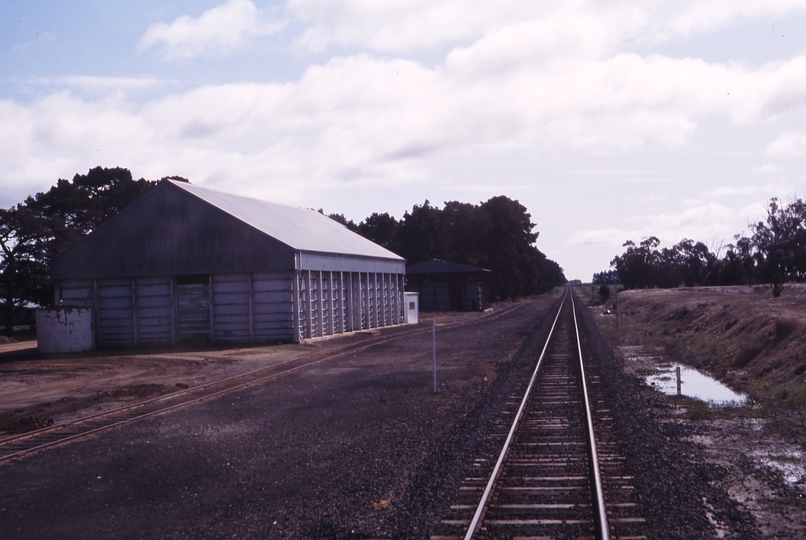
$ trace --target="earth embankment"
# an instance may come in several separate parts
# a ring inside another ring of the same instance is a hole
[[[740,404],[717,406],[685,396],[665,395],[646,384],[643,392],[652,394],[646,401],[661,419],[666,412],[665,425],[676,427],[693,447],[693,462],[707,465],[712,473],[708,483],[723,490],[742,511],[752,514],[757,536],[764,538],[806,538],[806,350],[806,286],[786,284],[782,297],[773,297],[771,287],[733,287],[622,291],[603,305],[597,303],[598,287],[580,288],[592,303],[591,310],[598,326],[622,362],[624,369],[640,379],[655,374],[661,365],[686,364],[714,377],[750,399]],[[719,530],[719,538],[747,538],[752,536]],[[619,316],[613,315],[617,303]]]
[[[618,305],[618,340],[627,339],[665,347],[670,356],[711,374],[736,390],[748,393],[750,397],[766,406],[797,410],[806,406],[806,285],[787,285],[781,297],[772,297],[770,286],[686,288],[659,290],[622,291],[607,304],[614,311],[616,301]],[[607,324],[615,328],[615,320]]]

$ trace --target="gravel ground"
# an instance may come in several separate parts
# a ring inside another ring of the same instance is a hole
[[[772,298],[767,287],[718,287],[687,289],[630,291],[619,293],[619,305],[625,314],[617,333],[614,316],[593,316],[610,344],[617,344],[617,354],[624,359],[623,370],[640,377],[656,373],[658,363],[675,362],[691,366],[727,384],[734,390],[748,393],[749,400],[740,406],[712,407],[699,400],[655,393],[655,400],[662,407],[660,419],[674,426],[697,450],[698,462],[713,465],[712,485],[723,490],[746,512],[752,515],[756,524],[754,534],[763,538],[806,538],[806,416],[804,412],[803,352],[806,341],[806,287],[801,284],[789,284],[781,298]]]
[[[476,457],[496,453],[486,435],[508,395],[524,385],[550,325],[550,301],[528,302],[505,318],[467,324],[459,328],[438,330],[439,393],[431,392],[430,336],[422,335],[388,342],[348,357],[335,359],[217,399],[0,466],[0,521],[3,538],[427,538],[457,494],[459,485]],[[582,326],[587,350],[592,353],[618,429],[623,435],[625,453],[653,538],[714,538],[718,537],[755,538],[753,520],[712,483],[725,471],[702,460],[697,446],[684,439],[690,435],[653,392],[622,372],[618,362],[583,308]]]
[[[753,518],[732,499],[726,491],[716,486],[717,480],[725,475],[724,469],[704,459],[701,447],[690,442],[691,427],[676,420],[674,408],[660,395],[633,376],[626,373],[621,359],[615,355],[598,330],[590,312],[584,309],[577,312],[581,315],[581,330],[588,356],[600,378],[617,431],[621,434],[622,450],[627,459],[627,467],[635,478],[634,484],[651,532],[649,538],[737,538],[748,539],[759,538]]]
[[[516,363],[512,358],[550,303],[528,302],[507,317],[445,330],[437,329],[440,391],[432,393],[431,344],[428,334],[388,342],[351,356],[335,359],[205,403],[105,433],[92,440],[71,443],[0,467],[0,520],[5,538],[423,538],[457,483],[465,454],[462,443],[473,434],[480,403],[497,394]]]

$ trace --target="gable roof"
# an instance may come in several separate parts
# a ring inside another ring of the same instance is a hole
[[[167,180],[51,259],[50,266],[52,279],[80,279],[298,270],[397,273],[405,273],[405,259],[364,238],[318,212],[238,196]]]
[[[491,270],[467,265],[449,262],[437,259],[433,259],[423,262],[407,266],[407,274],[436,274],[459,273],[491,273]]]
[[[229,194],[180,182],[168,180],[168,182],[295,250],[316,253],[337,254],[399,260],[403,258],[348,229],[341,224],[313,210],[283,205],[266,201]]]

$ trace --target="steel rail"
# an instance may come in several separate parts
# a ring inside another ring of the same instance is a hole
[[[323,354],[322,352],[313,352],[242,373],[218,379],[177,391],[147,399],[98,413],[55,424],[17,435],[0,438],[0,447],[46,433],[83,422],[139,408],[152,403],[176,398],[184,394],[192,394],[209,387],[248,377],[269,370],[273,370],[291,363],[302,361]],[[327,358],[337,357],[343,353],[362,350],[368,347],[415,334],[431,331],[418,326],[399,332],[392,336],[380,338],[373,338],[357,344],[353,343],[344,345],[327,352]],[[473,321],[471,324],[498,318],[519,308],[522,304],[515,304],[481,316],[478,321]],[[463,325],[461,321],[442,325],[443,330]]]
[[[139,420],[150,417],[212,398],[281,376],[349,353],[363,350],[372,346],[385,343],[404,336],[399,335],[341,351],[321,358],[314,359],[278,372],[272,373],[212,392],[152,411],[147,412],[73,434],[68,434],[55,440],[47,442],[9,454],[0,456],[0,462],[7,461],[22,455],[50,447]],[[3,439],[0,443],[4,445],[42,435],[48,432],[54,431],[56,427],[68,427],[104,417],[112,417],[141,408],[157,401],[179,397],[184,394],[191,393],[238,379],[242,379],[257,372],[285,366],[301,359],[297,358],[255,370],[242,374],[215,381],[127,406],[85,417],[25,434],[15,438]],[[314,353],[301,358],[309,358],[317,355]],[[410,332],[403,335],[410,335],[415,332]]]
[[[582,355],[581,344],[572,288],[568,287],[560,305],[538,360],[496,463],[490,476],[463,540],[471,540],[482,524],[489,500],[499,476],[519,424],[533,389],[539,371],[549,345],[552,339],[561,312],[569,295],[574,325],[581,380],[581,388],[585,410],[586,435],[592,481],[591,486],[591,496],[595,501],[593,510],[595,515],[593,525],[597,534],[596,538],[602,540],[609,540],[609,529],[604,501],[604,496],[593,427],[592,415]]]
[[[192,394],[213,386],[224,384],[288,365],[296,362],[305,361],[322,354],[321,352],[312,352],[298,357],[285,360],[276,363],[187,388],[133,403],[87,416],[83,416],[67,422],[59,423],[32,431],[0,439],[0,447],[12,443],[17,442],[73,425],[99,418],[129,411],[157,402],[176,398],[186,394]],[[374,339],[357,344],[350,344],[335,348],[333,351],[328,351],[328,358],[335,357],[347,352],[357,351],[372,345],[384,343],[392,339],[403,337],[417,333],[425,333],[424,329],[416,327],[408,331],[402,332],[394,336]]]
[[[500,471],[511,442],[526,405],[532,389],[539,369],[544,357],[566,299],[569,293],[569,289],[567,288],[553,322],[547,338],[522,400],[501,452],[472,519],[463,540],[470,540],[475,533],[480,523],[489,498]]]
[[[271,374],[211,393],[194,398],[172,405],[100,426],[80,433],[70,435],[7,455],[0,457],[0,462],[8,460],[21,455],[61,444],[73,440],[91,435],[95,433],[168,412],[175,409],[204,401],[215,397],[278,377],[358,350],[362,350],[371,346],[393,340],[389,339],[342,352],[302,364],[280,372]],[[119,413],[121,408],[110,412],[109,416]]]
[[[593,427],[591,408],[588,393],[584,366],[581,345],[573,295],[571,293],[571,302],[577,345],[585,409],[588,442],[591,459],[590,460],[590,465],[594,480],[594,484],[593,488],[595,493],[597,519],[596,526],[600,540],[609,540],[609,530],[605,508],[604,497],[597,450]]]
[[[184,395],[197,394],[205,389],[245,379],[263,372],[272,372],[220,390],[185,400],[179,403],[112,422],[79,433],[67,434],[63,437],[8,454],[0,456],[1,463],[23,455],[87,436],[108,429],[160,414],[256,384],[353,352],[361,351],[371,347],[413,335],[430,332],[430,328],[415,327],[392,335],[369,339],[360,343],[343,345],[325,353],[316,352],[239,374],[227,377],[121,407],[45,427],[22,434],[0,439],[0,448],[9,445],[95,420],[129,413],[160,401],[180,398]],[[483,315],[469,324],[474,324],[503,316],[520,308],[523,304],[515,304]],[[442,325],[444,329],[460,327],[464,322],[460,321]],[[277,371],[294,363],[299,364]]]

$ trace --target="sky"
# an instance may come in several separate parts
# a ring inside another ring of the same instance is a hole
[[[763,217],[772,196],[785,201],[806,197],[806,0],[542,1],[536,0],[286,0],[142,0],[135,2],[100,0],[2,0],[0,14],[0,207],[7,208],[63,179],[97,166],[129,168],[136,179],[180,175],[203,187],[344,215],[357,222],[377,211],[398,217],[426,200],[439,207],[452,200],[477,204],[502,194],[525,205],[540,235],[536,246],[563,267],[568,278],[590,280],[593,272],[605,270],[624,242],[657,235],[666,247],[688,237],[718,250]]]

